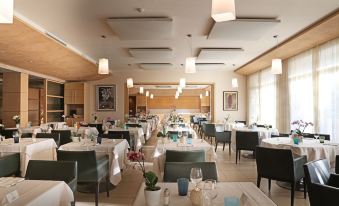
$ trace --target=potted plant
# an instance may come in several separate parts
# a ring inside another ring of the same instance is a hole
[[[14,121],[16,125],[16,128],[19,128],[20,126],[20,116],[19,115],[15,115],[15,117],[14,115],[12,119],[14,120]]]
[[[167,133],[164,125],[163,130],[164,131],[160,131],[157,133],[157,137],[161,137],[162,138],[162,142],[165,143],[167,135]]]
[[[290,124],[295,126],[295,128],[292,132],[292,135],[291,135],[294,142],[294,143],[299,144],[297,143],[302,142],[303,136],[305,130],[309,125],[312,126],[313,126],[313,123],[311,122],[306,122],[302,120],[295,120]]]
[[[145,183],[145,187],[144,192],[146,204],[149,206],[158,206],[160,202],[161,188],[162,187],[157,186],[158,178],[154,172],[150,171],[146,172],[144,162],[144,154],[141,152],[132,151],[128,153],[128,159],[131,161],[135,162],[134,168],[138,167],[141,169]]]

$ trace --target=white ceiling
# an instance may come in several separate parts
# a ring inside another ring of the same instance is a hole
[[[280,42],[284,40],[308,26],[332,11],[339,7],[339,0],[328,0],[324,1],[316,0],[255,0],[236,0],[236,12],[237,18],[272,18],[280,21],[262,31],[262,27],[248,26],[232,26],[231,34],[243,34],[235,38],[227,37],[227,29],[223,27],[223,23],[219,23],[214,26],[214,20],[210,17],[211,9],[211,0],[96,0],[15,0],[14,8],[17,17],[27,19],[60,39],[72,48],[76,49],[83,55],[96,61],[100,58],[107,56],[110,60],[110,69],[114,71],[139,70],[138,63],[172,63],[177,70],[183,70],[182,64],[190,53],[187,34],[192,34],[193,53],[196,57],[202,48],[240,48],[244,50],[230,59],[226,57],[224,70],[233,70],[275,46],[276,42],[271,36],[278,34]],[[108,25],[106,21],[109,18],[119,18],[122,17],[167,17],[171,19],[170,24],[172,38],[168,40],[155,39],[147,40],[122,40],[127,38],[117,36]],[[129,48],[170,48],[173,52],[172,57],[163,57],[157,54],[152,58],[135,58],[129,52]],[[210,33],[212,28],[218,28],[219,35],[223,36],[221,32],[225,32],[225,38],[218,38],[214,39]],[[216,63],[215,59],[204,58],[199,60],[200,63]],[[248,38],[245,34],[254,35],[256,38]],[[136,8],[143,8],[143,12],[139,13]],[[102,34],[108,38],[101,38]]]

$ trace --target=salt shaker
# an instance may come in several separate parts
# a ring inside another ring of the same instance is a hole
[[[164,204],[165,206],[169,206],[170,200],[170,192],[168,188],[167,187],[164,191]]]

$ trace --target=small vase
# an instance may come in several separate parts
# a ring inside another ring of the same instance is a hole
[[[20,124],[16,124],[16,128],[19,129],[20,128]]]
[[[149,206],[158,206],[160,203],[161,193],[161,189],[154,191],[146,190],[145,188],[144,192],[146,204]]]

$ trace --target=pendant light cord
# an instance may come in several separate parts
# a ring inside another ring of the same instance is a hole
[[[188,37],[187,40],[190,50],[190,55],[193,56],[192,40],[192,35],[190,34],[188,34],[187,37]]]

